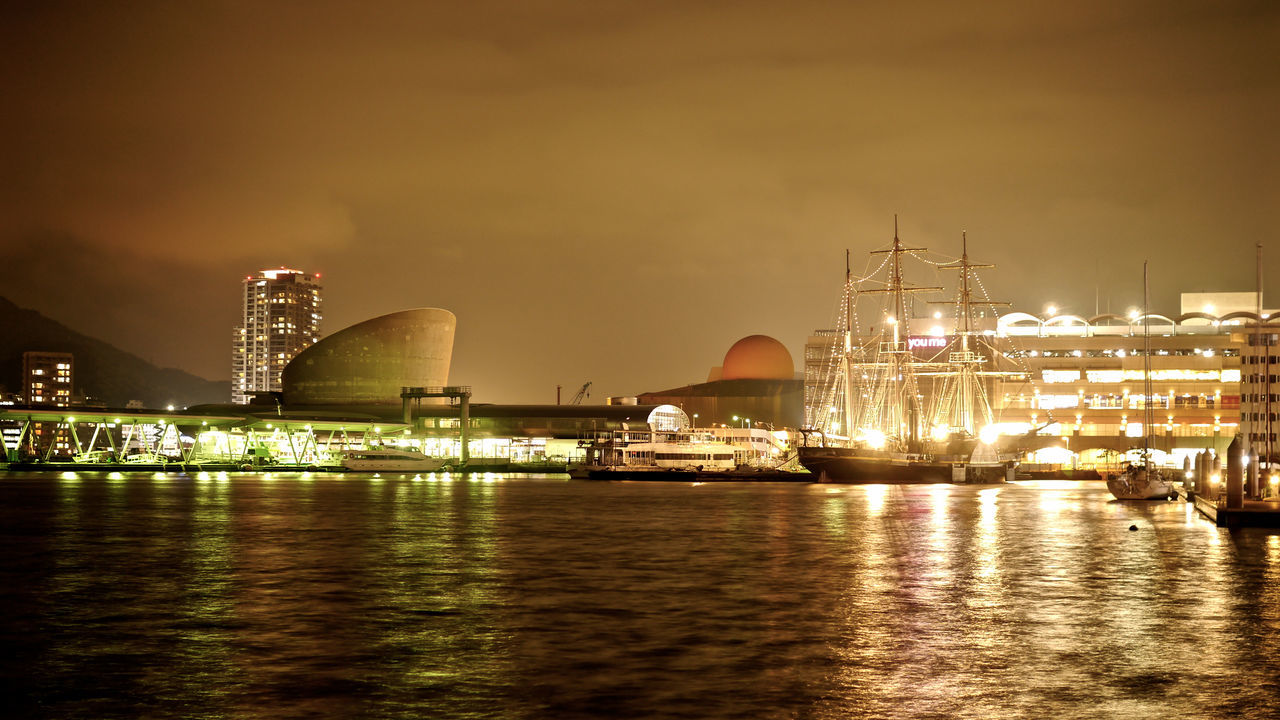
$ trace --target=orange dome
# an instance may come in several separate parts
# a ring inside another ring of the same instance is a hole
[[[752,335],[737,341],[727,352],[723,362],[722,380],[745,379],[793,379],[794,367],[792,357],[784,345],[774,338],[763,335]]]

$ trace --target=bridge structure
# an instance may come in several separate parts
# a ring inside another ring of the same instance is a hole
[[[283,411],[279,408],[239,413],[227,412],[228,406],[218,406],[213,414],[190,411],[167,411],[7,406],[0,409],[0,453],[9,467],[57,469],[71,465],[108,469],[117,467],[141,470],[176,466],[238,468],[269,465],[301,468],[335,466],[342,450],[394,443],[409,433],[409,425],[371,416],[341,417],[328,414]]]

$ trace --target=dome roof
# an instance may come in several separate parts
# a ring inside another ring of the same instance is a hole
[[[751,335],[736,342],[726,354],[723,363],[722,380],[749,379],[792,379],[794,374],[794,365],[791,355],[782,343],[771,337],[763,335]]]

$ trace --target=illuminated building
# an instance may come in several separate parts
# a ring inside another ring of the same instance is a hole
[[[329,336],[300,352],[284,369],[281,375],[284,403],[291,405],[338,405],[371,404],[400,406],[402,387],[439,387],[447,385],[456,323],[454,313],[439,308],[418,308],[384,315],[355,324]]]
[[[68,353],[30,351],[23,354],[23,393],[27,405],[52,405],[64,407],[71,405],[73,385],[73,355]]]
[[[1260,325],[1251,323],[1240,330],[1243,337],[1241,358],[1242,372],[1241,397],[1241,429],[1251,446],[1260,456],[1275,459],[1280,450],[1277,435],[1280,431],[1280,318],[1272,314],[1270,320]]]
[[[1145,404],[1151,403],[1155,413],[1152,432],[1158,459],[1181,467],[1182,458],[1205,449],[1223,451],[1237,432],[1249,432],[1241,423],[1266,414],[1252,406],[1267,394],[1242,383],[1242,359],[1253,356],[1254,293],[1183,294],[1182,313],[1174,317],[1151,313],[1145,320],[1136,310],[1124,315],[1104,314],[1087,318],[1059,311],[1044,315],[1016,312],[979,318],[979,328],[999,350],[991,368],[999,373],[986,378],[986,388],[1001,433],[1007,437],[1033,434],[1018,441],[1031,463],[1092,465],[1118,461],[1119,454],[1141,445]],[[815,331],[805,347],[806,420],[815,416],[839,361],[840,331]],[[909,347],[918,362],[944,362],[952,329],[949,319],[933,317],[909,320]],[[1144,325],[1150,330],[1152,397],[1143,398]],[[923,407],[928,407],[934,383],[926,379],[921,385]],[[1280,323],[1267,336],[1277,337]],[[1272,385],[1273,399],[1280,388]]]
[[[727,352],[721,366],[712,368],[707,382],[637,395],[635,401],[641,404],[669,404],[682,408],[699,427],[718,425],[742,427],[749,423],[754,427],[775,429],[799,427],[802,419],[803,397],[803,382],[795,377],[793,361],[789,351],[776,339],[762,335],[751,335],[737,341]]]
[[[243,280],[243,321],[234,329],[233,346],[232,403],[247,403],[255,393],[281,390],[281,374],[285,366],[297,355],[317,342],[322,315],[319,276],[296,270],[282,268],[262,271]]]

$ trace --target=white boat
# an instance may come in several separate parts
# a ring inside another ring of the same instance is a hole
[[[1150,340],[1148,307],[1147,266],[1144,261],[1144,300],[1143,305],[1144,327],[1144,390],[1143,394],[1144,416],[1144,434],[1140,465],[1128,465],[1119,474],[1107,476],[1107,488],[1117,500],[1162,500],[1176,497],[1172,482],[1164,477],[1159,468],[1155,467],[1150,460],[1151,430],[1153,420],[1150,360]]]
[[[1175,495],[1172,483],[1164,478],[1160,470],[1154,467],[1131,465],[1123,471],[1107,477],[1107,488],[1117,500],[1159,500],[1172,499]]]
[[[726,443],[716,442],[675,441],[669,442],[657,441],[629,443],[617,449],[616,464],[631,470],[638,470],[646,467],[656,470],[691,470],[695,471],[718,470],[730,470],[735,468],[735,447]]]
[[[350,450],[343,453],[341,465],[345,470],[363,472],[435,472],[443,467],[448,459],[429,457],[417,451],[395,448],[373,448],[360,450]]]
[[[571,477],[588,477],[594,479],[640,479],[663,480],[693,479],[701,472],[725,472],[736,468],[736,446],[715,440],[710,434],[684,431],[647,434],[644,440],[632,440],[632,433],[626,433],[608,440],[598,447],[588,462],[570,469]]]

